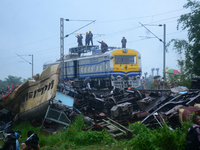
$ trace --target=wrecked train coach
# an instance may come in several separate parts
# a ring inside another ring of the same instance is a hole
[[[28,120],[33,119],[40,120],[39,116],[44,116],[46,110],[49,104],[49,100],[55,97],[55,96],[57,89],[59,73],[59,67],[60,66],[56,65],[45,69],[40,76],[38,75],[34,76],[35,80],[29,80],[22,84],[18,87],[13,90],[7,97],[1,99],[0,106],[4,108],[18,116],[20,119],[24,120]]]
[[[65,126],[71,124],[70,116],[73,112],[73,106],[75,91],[67,89],[68,92],[62,93],[61,90],[63,91],[65,87],[62,85],[58,84],[59,78],[60,68],[59,70],[59,65],[54,65],[45,69],[41,74],[42,75],[37,74],[34,78],[36,80],[29,80],[13,90],[5,96],[1,97],[0,104],[1,109],[0,110],[1,117],[4,124],[14,119],[32,121],[40,123],[45,121],[49,123],[54,122]]]

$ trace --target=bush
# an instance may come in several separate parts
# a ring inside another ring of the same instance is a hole
[[[131,140],[126,143],[130,146],[131,146],[132,149],[141,150],[183,150],[186,144],[186,135],[188,131],[188,129],[191,125],[192,124],[190,120],[189,122],[187,122],[183,123],[182,127],[172,131],[167,125],[163,125],[163,127],[160,127],[154,130],[152,130],[148,129],[145,125],[138,123],[130,124],[129,127],[132,130],[137,131],[137,132]]]
[[[168,126],[164,125],[156,129],[152,130],[148,128],[143,124],[137,122],[135,123],[129,124],[129,129],[135,131],[132,138],[130,140],[124,139],[115,140],[106,130],[98,131],[93,131],[90,129],[86,131],[81,130],[86,127],[84,121],[84,117],[80,115],[76,119],[65,131],[61,131],[56,134],[51,135],[47,135],[39,134],[39,143],[41,147],[41,150],[47,150],[82,149],[97,149],[101,148],[106,149],[121,149],[126,150],[124,149],[145,150],[181,150],[185,148],[186,142],[186,136],[188,129],[192,124],[191,120],[183,123],[181,128],[177,128],[172,131]],[[21,129],[22,131],[22,139],[20,139],[20,143],[25,140],[26,140],[27,136],[27,131],[32,129],[35,133],[39,132],[40,127],[36,128],[29,123],[22,123],[19,125],[14,127],[14,130]]]
[[[113,137],[105,130],[101,131],[93,131],[90,129],[86,131],[83,130],[81,130],[87,126],[84,123],[84,117],[80,115],[76,119],[67,129],[66,131],[60,132],[54,135],[49,136],[45,139],[43,139],[39,142],[43,145],[40,146],[48,145],[49,146],[44,149],[49,149],[49,147],[53,147],[61,149],[67,149],[76,146],[84,146],[96,144],[105,144],[110,143],[113,141]]]

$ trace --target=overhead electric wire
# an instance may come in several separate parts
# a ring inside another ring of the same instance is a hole
[[[41,51],[42,50],[38,51],[33,52],[35,53],[38,53],[51,50],[54,49],[58,49],[59,47],[58,45],[57,47],[51,48],[46,49]]]
[[[138,27],[133,27],[128,29],[119,31],[105,35],[104,38],[105,39],[109,38],[113,36],[115,36],[119,34],[123,33],[134,30],[140,27],[141,26],[136,26]]]
[[[132,28],[131,28],[124,30],[120,31],[105,35],[104,36],[103,34],[104,38],[108,38],[114,36],[118,34],[122,34],[120,33],[128,31],[127,32],[130,30],[135,30]],[[59,35],[57,35],[52,37],[47,38],[34,42],[23,45],[13,48],[7,49],[8,50],[14,49],[17,48],[22,47],[33,44],[43,41],[48,39],[53,38],[57,36]],[[177,11],[183,10],[184,9],[180,9],[176,10],[167,12],[154,15],[148,16],[144,16],[147,17],[157,16],[161,15]],[[36,53],[41,53],[48,50],[53,49],[59,48],[59,45],[58,47],[46,49],[47,50],[38,51],[34,52],[34,56],[35,54]],[[177,17],[172,17],[173,18],[168,18],[163,20],[157,21],[153,21],[152,23],[160,22],[162,21],[169,20]],[[129,18],[129,20],[132,19],[140,19],[144,17],[138,17],[136,18]],[[115,21],[119,21],[126,20],[128,19],[122,19],[118,20],[113,20]],[[80,20],[69,20],[72,21],[82,21]],[[67,46],[74,44],[75,43],[70,43],[72,44],[67,44]],[[69,34],[72,34],[77,31],[77,30],[71,33]],[[82,20],[85,21],[92,21],[90,20]],[[84,27],[78,29],[78,30],[83,28]],[[98,37],[93,37],[96,38]],[[178,17],[180,16],[176,16]],[[2,59],[4,59],[3,57]]]
[[[14,48],[6,49],[6,51],[11,50],[17,48],[23,47],[29,45],[30,45],[43,41],[53,38],[57,37],[58,36],[60,35],[56,35],[48,38],[42,39],[41,40],[26,44],[15,47]],[[157,21],[153,21],[153,23],[159,22],[172,19],[179,17],[180,16],[176,16],[176,17],[169,18],[162,20]],[[124,32],[124,30],[122,31],[118,31],[120,32]],[[87,20],[82,20],[85,21],[89,21]],[[111,34],[115,34],[117,33],[113,33]],[[125,30],[130,30],[128,29],[127,29]],[[76,29],[75,33],[77,31]],[[81,29],[84,27],[80,28]],[[73,21],[75,21],[74,19]],[[80,19],[79,21],[81,21]],[[72,33],[74,33],[73,31]]]
[[[128,43],[139,42],[140,41],[147,40],[149,39],[138,39],[140,40],[136,40],[127,42]],[[176,32],[165,34],[167,35],[176,34],[182,32],[187,32],[185,31],[179,31],[181,32]],[[159,36],[158,35],[158,37],[159,37]],[[155,36],[155,38],[156,38],[156,37]]]
[[[13,48],[5,49],[5,51],[6,51],[18,48],[23,47],[29,45],[30,45],[43,41],[53,38],[55,38],[57,36],[59,35],[57,35],[52,37],[47,38],[37,41],[30,43],[18,46]]]
[[[137,19],[148,18],[154,16],[152,17],[161,15],[171,13],[177,11],[184,10],[186,9],[179,9],[177,10],[171,11],[163,13],[161,13],[154,15],[145,16],[132,18],[123,19],[115,20],[106,21],[98,22],[96,23],[100,23],[113,22],[121,21],[128,20],[133,20]]]
[[[95,20],[79,20],[67,19],[68,20],[64,19],[67,21],[88,21],[86,22],[91,21],[93,22]]]
[[[0,65],[1,66],[14,65],[14,64],[26,62],[26,60],[23,61],[10,63],[5,62],[7,63]],[[55,55],[50,57],[45,57],[45,59],[50,58],[55,58]],[[34,59],[34,61],[37,60],[44,60],[44,58],[37,58],[39,59]],[[58,56],[59,56],[59,55],[58,54]]]
[[[21,47],[29,45],[43,41],[48,39],[53,38],[57,36],[59,35],[57,35],[55,36],[44,39],[34,42],[23,45],[16,47],[8,49],[5,50],[9,50]],[[176,10],[167,12],[154,15],[148,16],[144,16],[147,17],[157,16],[161,15],[173,12],[181,10],[182,10],[184,9],[180,9]],[[138,17],[136,18],[129,18],[129,20],[132,19],[140,19],[144,17]],[[113,20],[115,21],[119,21],[126,20],[128,19],[122,19],[118,20]],[[73,21],[82,21],[80,20],[70,20]],[[92,21],[90,20],[82,20],[85,21]],[[167,20],[171,19],[172,18],[168,18]],[[156,22],[161,22],[159,21],[153,21]],[[175,18],[174,16],[173,18]],[[162,21],[164,21],[163,19]],[[98,21],[97,23],[99,23]]]
[[[146,27],[145,27],[142,23],[138,22],[151,33],[158,39],[160,40],[158,41],[161,41],[163,43],[162,39],[161,39],[152,32]]]
[[[76,32],[77,31],[78,31],[83,28],[96,21],[97,20],[93,20],[93,21],[78,29],[69,34],[68,34],[64,37],[67,37],[72,34]]]
[[[131,29],[135,29],[139,27],[141,26],[136,27],[132,28],[131,28],[124,30],[113,33],[107,35],[105,36],[110,36],[106,38],[108,38],[112,36],[116,36],[114,35],[119,34],[122,32],[126,32],[124,31]],[[47,49],[34,52],[33,54],[35,55],[41,53],[46,53],[43,51],[48,51],[52,49],[57,49],[60,47],[58,46],[56,47]],[[141,40],[129,41],[128,43],[136,42],[144,40],[148,40],[146,39],[139,39]],[[72,42],[74,43],[69,43],[65,45],[64,44],[65,48],[67,46],[76,44],[76,42]],[[178,32],[171,33],[165,34],[167,35],[176,34],[181,32],[185,32],[183,31]],[[3,58],[4,57],[0,58],[1,59],[5,59],[10,58],[12,57],[5,57]],[[16,57],[17,56],[13,56],[12,58]],[[95,39],[98,37],[94,38]]]
[[[15,54],[30,64],[32,64],[32,63],[28,61],[16,53]]]
[[[35,55],[43,53],[47,53],[44,51],[50,51],[48,50],[55,49],[59,49],[59,46],[56,47],[47,49],[34,52],[33,54]],[[120,33],[125,31],[125,30],[121,30],[123,31],[120,31],[106,35],[106,36],[110,36],[105,38],[104,39],[108,38],[112,36],[115,36],[116,34],[120,34]],[[131,43],[141,41],[146,40],[148,39],[140,39],[138,40],[130,41],[127,43]],[[167,35],[176,34],[182,32],[187,32],[185,30],[183,31],[176,32],[165,34]],[[74,43],[70,43],[63,45],[66,47],[67,46],[76,44],[76,42],[72,42]],[[12,56],[14,57],[4,57],[0,58],[1,59],[16,58],[16,56]],[[139,25],[138,27],[130,28],[131,29],[137,28],[140,27]],[[157,37],[163,36],[161,35]],[[93,38],[95,39],[98,37]],[[127,30],[129,29],[125,29]],[[56,51],[58,50],[54,50]]]
[[[162,22],[163,21],[172,19],[180,17],[181,16],[175,16],[177,17],[173,17],[161,20],[156,21],[152,21],[155,23],[156,22]]]
[[[18,57],[16,56],[10,56],[8,57],[4,57],[0,58],[1,60],[4,59],[10,59]]]

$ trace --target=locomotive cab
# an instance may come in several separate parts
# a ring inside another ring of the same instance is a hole
[[[118,50],[117,50],[112,53],[113,57],[113,68],[112,81],[112,85],[115,86],[122,88],[134,87],[135,88],[139,86],[140,85],[139,80],[141,76],[141,59],[140,55],[137,51],[129,49],[120,49]]]

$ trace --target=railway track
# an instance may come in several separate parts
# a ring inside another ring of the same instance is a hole
[[[149,89],[142,90],[144,89],[135,89],[138,91],[142,93],[147,92],[168,92],[172,91],[168,89],[165,90],[161,90]],[[107,95],[111,93],[111,90],[92,90],[92,94],[93,93],[101,95]],[[189,92],[197,91],[200,89],[189,89]]]
[[[132,136],[133,131],[129,129],[124,126],[123,126],[115,121],[108,117],[104,119],[103,119],[98,123],[96,124],[99,126],[107,130],[112,136],[116,138],[119,137],[123,136],[130,137]]]

